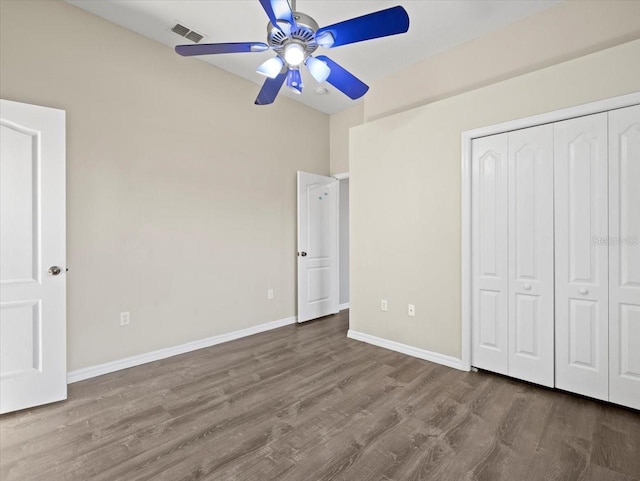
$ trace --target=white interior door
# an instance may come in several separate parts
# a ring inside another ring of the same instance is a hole
[[[609,359],[610,364],[609,399],[613,402],[640,409],[640,105],[609,112],[609,235],[608,239],[610,264],[609,279]]]
[[[472,314],[472,366],[508,375],[508,310],[507,201],[507,133],[474,139],[472,145]]]
[[[553,186],[553,125],[548,124],[511,132],[508,136],[508,195],[509,203],[508,224],[509,292],[508,311],[509,351],[508,374],[513,377],[552,387],[554,383],[554,249],[553,228],[554,219]]]
[[[4,413],[61,400],[66,398],[66,340],[65,227],[65,112],[58,110],[4,100],[0,100],[0,409]]]
[[[334,178],[302,172],[297,173],[298,204],[298,323],[339,312],[338,216],[339,196],[339,182]]]
[[[608,249],[606,244],[598,244],[597,239],[606,239],[608,235],[608,191],[607,112],[554,123],[555,189],[556,325],[556,387],[603,400],[608,400]]]

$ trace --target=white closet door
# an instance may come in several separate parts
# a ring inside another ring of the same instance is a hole
[[[555,191],[556,327],[556,387],[603,400],[608,399],[608,251],[606,244],[600,245],[596,240],[608,237],[607,153],[607,112],[554,123]]]
[[[504,374],[508,374],[507,276],[507,133],[472,140],[472,243],[473,297],[472,326],[472,366]]]
[[[610,356],[609,400],[613,402],[640,409],[640,106],[635,106],[609,112],[609,257],[610,261],[609,284],[609,342]]]
[[[510,132],[508,138],[508,188],[509,210],[508,216],[509,246],[509,314],[508,318],[509,344],[509,364],[508,374],[513,377],[552,387],[554,383],[554,246],[553,230],[554,226],[553,177],[554,173],[553,150],[553,125],[549,124]]]

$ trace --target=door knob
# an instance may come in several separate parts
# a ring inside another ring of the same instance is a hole
[[[57,266],[53,266],[49,268],[48,273],[53,276],[56,276],[60,274],[61,272],[61,268]]]
[[[580,288],[578,292],[583,295],[584,295],[588,294],[588,290],[585,288]]]
[[[531,290],[532,286],[529,284],[527,284],[523,286],[524,289],[528,291]]]
[[[307,256],[307,253],[305,252],[300,252],[299,255],[303,257]]]

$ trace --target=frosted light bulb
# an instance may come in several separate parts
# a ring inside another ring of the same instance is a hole
[[[296,66],[300,65],[303,61],[305,57],[305,52],[303,48],[300,44],[296,43],[290,43],[285,47],[284,56],[285,60],[288,64],[292,66]]]

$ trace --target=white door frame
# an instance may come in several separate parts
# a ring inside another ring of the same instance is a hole
[[[471,311],[472,291],[471,287],[472,277],[471,237],[472,233],[471,202],[471,165],[472,143],[473,139],[506,132],[593,114],[640,104],[640,91],[629,94],[533,116],[462,132],[461,137],[461,210],[461,309],[462,323],[461,368],[468,371],[471,369]]]
[[[341,173],[330,175],[339,181],[345,179],[349,179],[350,175],[348,171],[343,173]],[[338,201],[338,214],[337,218],[338,226],[338,240],[340,243],[341,236],[340,227],[341,223],[340,222],[340,198]],[[339,273],[338,292],[340,293],[341,286],[340,283],[340,248],[338,248],[338,269]],[[345,304],[339,304],[339,310],[341,311],[350,308],[350,302]],[[350,266],[348,268],[350,271]],[[350,301],[350,294],[349,299]]]

